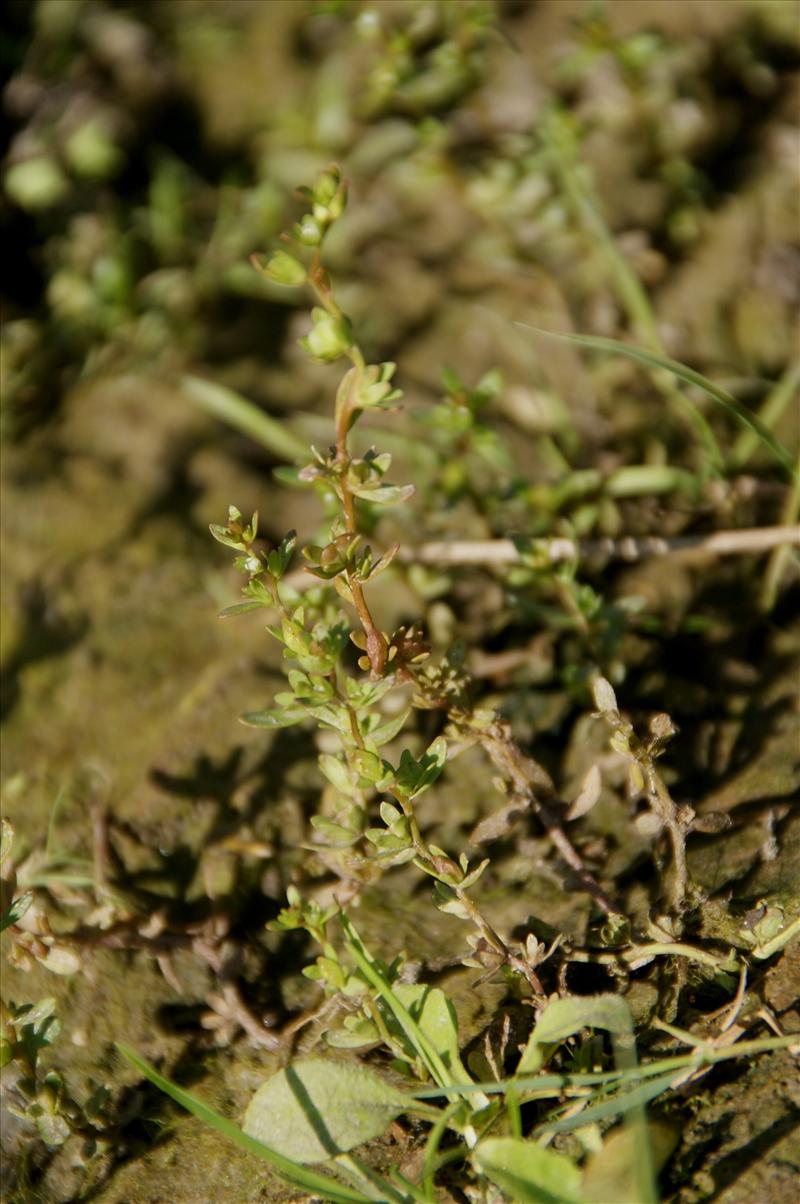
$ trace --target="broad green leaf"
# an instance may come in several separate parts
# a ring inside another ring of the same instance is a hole
[[[240,722],[248,726],[270,728],[280,728],[292,726],[308,716],[306,710],[301,708],[273,708],[261,711],[244,713],[240,718]]]
[[[581,1172],[569,1159],[533,1143],[514,1137],[489,1138],[479,1143],[472,1155],[474,1165],[513,1200],[522,1204],[580,1204]]]
[[[442,989],[423,984],[394,983],[391,989],[405,1007],[451,1071],[467,1082],[471,1081],[460,1060],[457,1017],[454,1007]]]
[[[318,1163],[335,1157],[383,1133],[393,1119],[414,1103],[408,1096],[381,1077],[363,1066],[320,1059],[311,1059],[292,1065],[274,1075],[259,1088],[246,1110],[242,1129],[252,1137],[266,1142],[285,1157],[304,1164]]]
[[[547,331],[517,323],[524,328],[557,338],[588,349],[620,355],[635,362],[668,371],[684,382],[698,388],[752,431],[771,452],[786,470],[793,480],[797,475],[791,453],[758,418],[743,406],[735,397],[700,373],[673,359],[612,338]]]
[[[219,1114],[198,1097],[160,1074],[132,1049],[124,1044],[117,1043],[117,1048],[147,1079],[181,1106],[243,1149],[260,1157],[286,1178],[308,1191],[334,1204],[370,1204],[370,1197],[344,1185],[329,1176],[308,1169],[304,1166],[292,1161],[242,1130],[236,1125]]]
[[[630,1036],[634,1030],[629,1006],[621,997],[610,994],[593,996],[572,996],[554,1000],[547,1005],[529,1038],[518,1067],[518,1076],[538,1070],[543,1063],[543,1046],[557,1043],[587,1027],[604,1029],[618,1036]]]

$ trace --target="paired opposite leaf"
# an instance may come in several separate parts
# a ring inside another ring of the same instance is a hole
[[[447,745],[444,737],[438,737],[430,745],[418,762],[408,750],[403,751],[396,777],[397,785],[409,799],[413,799],[434,784],[443,770],[447,755]]]

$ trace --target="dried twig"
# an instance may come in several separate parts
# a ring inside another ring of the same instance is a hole
[[[510,539],[437,541],[402,549],[397,557],[405,562],[442,565],[467,565],[500,566],[529,563],[532,558],[552,563],[579,558],[601,558],[633,562],[655,556],[760,554],[781,546],[800,546],[800,524],[714,532],[701,536],[688,536],[666,539],[657,536],[610,538],[577,541],[566,538],[534,539],[516,542]]]
[[[493,568],[526,563],[557,563],[574,559],[615,560],[632,563],[657,556],[690,557],[760,554],[779,548],[800,547],[800,524],[712,532],[701,536],[685,536],[668,539],[656,536],[609,538],[574,540],[562,537],[533,539],[516,542],[512,539],[435,541],[415,546],[401,547],[397,555],[397,561],[407,564],[433,564],[439,566],[480,566]],[[319,584],[318,579],[305,570],[296,570],[286,575],[282,582],[295,590],[302,591]]]
[[[467,723],[461,725],[461,731],[470,734],[485,750],[493,763],[508,784],[510,802],[499,814],[482,821],[472,833],[471,840],[476,843],[498,836],[511,829],[517,818],[530,809],[536,815],[554,847],[575,875],[583,888],[607,915],[618,910],[587,867],[567,835],[558,815],[558,803],[551,780],[544,769],[531,758],[526,756],[513,740],[508,725],[497,719],[491,724],[473,728]]]

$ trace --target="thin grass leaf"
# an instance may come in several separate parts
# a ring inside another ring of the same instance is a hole
[[[555,1121],[548,1121],[536,1128],[537,1133],[560,1133],[573,1131],[590,1123],[623,1116],[632,1110],[640,1108],[668,1090],[685,1072],[681,1070],[672,1070],[648,1082],[643,1083],[629,1091],[620,1093],[611,1098],[589,1106],[578,1114]]]
[[[184,375],[181,379],[182,390],[189,399],[207,412],[258,442],[279,459],[303,463],[308,459],[308,446],[291,432],[284,423],[271,417],[253,403],[231,390],[199,377]]]
[[[122,1043],[116,1043],[117,1048],[127,1060],[131,1062],[141,1074],[182,1107],[213,1128],[242,1149],[259,1157],[270,1165],[280,1174],[298,1186],[335,1204],[373,1204],[369,1197],[340,1183],[331,1177],[311,1170],[280,1155],[261,1142],[247,1135],[234,1123],[226,1119],[199,1098],[162,1075],[131,1048]]]
[[[787,1048],[800,1043],[800,1034],[789,1035],[742,1041],[724,1048],[700,1047],[691,1053],[638,1065],[629,1069],[581,1074],[519,1076],[504,1079],[453,1085],[445,1089],[437,1087],[420,1088],[412,1093],[415,1098],[421,1100],[444,1096],[465,1096],[475,1093],[504,1094],[511,1089],[530,1099],[530,1092],[542,1097],[549,1095],[558,1096],[567,1088],[596,1085],[601,1083],[630,1082],[675,1070],[695,1070],[739,1057],[748,1057]]]
[[[542,124],[542,137],[562,187],[588,234],[600,248],[618,296],[632,324],[637,327],[650,346],[660,350],[661,344],[656,319],[646,290],[626,258],[621,252],[604,216],[583,175],[575,170],[569,151],[559,138],[558,115],[552,114]]]
[[[401,1192],[389,1181],[352,1154],[346,1154],[334,1159],[335,1163],[360,1190],[372,1192],[372,1198],[379,1204],[410,1204],[410,1201],[419,1198],[413,1193],[420,1191],[411,1184],[412,1192]]]
[[[610,354],[618,354],[635,362],[670,372],[685,383],[695,386],[752,431],[773,454],[792,479],[797,478],[791,453],[758,418],[741,405],[735,397],[700,373],[675,360],[612,338],[547,331],[517,321],[516,325],[543,335],[563,340],[584,348]]]
[[[800,359],[789,366],[784,374],[770,392],[759,411],[758,418],[764,427],[771,430],[778,422],[792,399],[796,401],[800,390]],[[756,450],[759,441],[758,434],[749,429],[741,432],[734,444],[732,455],[733,462],[739,468],[743,468]]]
[[[456,1080],[433,1045],[392,989],[391,985],[374,963],[353,925],[346,915],[341,914],[340,921],[346,937],[348,949],[362,973],[384,1000],[408,1039],[426,1066],[433,1079],[443,1088],[454,1086]]]

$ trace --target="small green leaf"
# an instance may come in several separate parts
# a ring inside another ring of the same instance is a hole
[[[240,722],[248,726],[270,728],[281,728],[294,725],[308,716],[304,708],[273,708],[261,711],[244,713],[240,718]]]
[[[4,866],[6,861],[10,855],[14,840],[14,830],[11,824],[4,818],[0,818],[0,869]]]
[[[391,719],[379,724],[378,726],[367,732],[367,737],[370,742],[379,748],[393,740],[403,728],[410,712],[410,707]]]
[[[531,1142],[515,1137],[501,1137],[483,1140],[472,1153],[473,1164],[497,1186],[519,1204],[580,1204],[581,1172],[569,1159]]]
[[[0,932],[4,931],[9,927],[17,923],[27,911],[33,902],[33,893],[29,891],[16,897],[8,908],[4,911],[0,917]]]
[[[224,527],[219,524],[209,524],[209,530],[215,540],[238,551],[242,549],[243,545],[241,537],[231,535],[226,527]]]
[[[344,848],[352,846],[359,838],[360,834],[349,829],[340,824],[321,816],[311,816],[311,825],[325,840],[325,846],[331,848]]]
[[[268,572],[277,580],[283,576],[290,561],[297,541],[297,533],[292,529],[282,540],[278,547],[269,552],[267,559]]]
[[[367,483],[352,490],[354,495],[375,504],[386,505],[396,504],[407,500],[415,493],[415,486],[411,484],[401,486],[388,484],[384,485],[373,485]]]
[[[397,785],[411,800],[430,787],[439,777],[445,764],[447,753],[447,745],[444,737],[438,737],[431,744],[418,762],[407,749],[403,751],[397,774]]]
[[[599,676],[593,681],[592,688],[594,701],[598,711],[605,715],[613,715],[618,712],[618,708],[616,696],[612,686],[605,678]]]
[[[304,284],[307,278],[306,268],[296,258],[281,250],[277,250],[271,254],[266,263],[260,264],[254,259],[253,261],[258,271],[273,283],[284,286],[298,286]]]
[[[269,1141],[272,1149],[301,1164],[312,1164],[331,1159],[383,1133],[390,1122],[414,1103],[408,1096],[378,1075],[362,1066],[319,1059],[310,1059],[295,1064],[275,1074],[260,1087],[248,1106],[243,1123],[244,1132],[258,1140]]]
[[[368,828],[363,835],[382,853],[392,853],[410,848],[414,852],[410,836],[394,833],[381,828]]]
[[[263,609],[264,602],[256,600],[249,600],[249,601],[238,603],[227,607],[220,611],[218,617],[223,618],[235,617],[242,614],[248,613],[257,609]]]
[[[331,754],[322,754],[318,759],[318,763],[321,770],[326,777],[335,787],[339,791],[346,795],[351,789],[352,785],[349,771],[345,763],[338,757]]]

